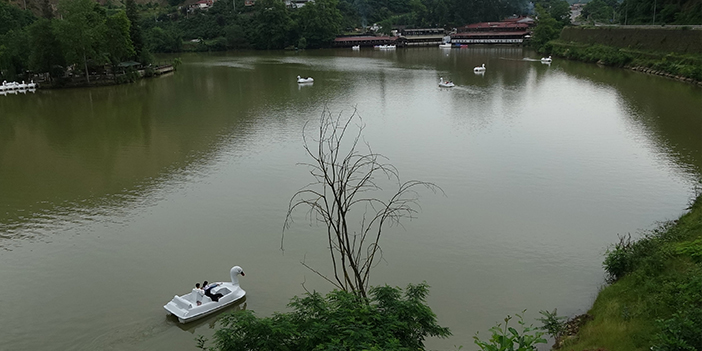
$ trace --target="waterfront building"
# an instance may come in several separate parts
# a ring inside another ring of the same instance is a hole
[[[398,45],[398,37],[382,36],[345,36],[343,37],[337,37],[332,45],[335,47],[350,47],[358,45],[362,47],[372,47],[376,45]]]
[[[523,44],[525,40],[529,38],[531,33],[530,27],[533,25],[533,20],[527,17],[523,18],[511,18],[504,21],[496,22],[484,22],[471,24],[458,28],[456,33],[451,34],[451,43],[468,44]]]

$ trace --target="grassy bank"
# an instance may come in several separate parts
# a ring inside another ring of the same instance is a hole
[[[619,243],[608,251],[604,267],[614,282],[600,292],[592,308],[588,313],[593,318],[580,328],[578,335],[568,338],[561,350],[596,350],[601,349],[613,351],[646,350],[664,351],[673,350],[702,350],[702,194],[692,205],[689,212],[677,220],[662,225],[638,240],[632,241],[629,237],[621,239]]]
[[[568,42],[560,39],[549,42],[543,50],[549,52],[553,55],[579,61],[589,62],[618,67],[628,68],[653,74],[662,75],[702,85],[702,54],[687,54],[669,53],[622,48],[597,44],[586,44],[578,42]]]

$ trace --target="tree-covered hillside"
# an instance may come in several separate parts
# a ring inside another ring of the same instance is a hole
[[[586,22],[623,24],[628,25],[661,25],[668,24],[691,25],[702,25],[702,0],[594,0],[587,3],[583,8],[580,19]]]
[[[153,52],[174,52],[184,50],[218,50],[242,48],[281,49],[286,47],[315,48],[328,46],[336,35],[363,32],[365,27],[377,23],[382,27],[381,32],[388,33],[392,27],[400,25],[412,28],[438,27],[451,28],[482,21],[496,21],[515,14],[527,14],[531,6],[524,0],[487,1],[482,0],[316,0],[298,8],[285,7],[282,0],[258,0],[254,6],[246,7],[243,0],[219,1],[205,11],[190,11],[185,7],[165,7],[157,5],[143,5],[140,24]]]

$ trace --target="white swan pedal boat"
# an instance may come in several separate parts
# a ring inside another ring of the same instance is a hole
[[[456,85],[452,82],[448,81],[445,81],[442,77],[440,78],[439,87],[450,88],[454,87]]]
[[[551,56],[547,56],[549,57],[542,57],[541,60],[542,63],[551,63],[552,61],[552,60]]]
[[[180,323],[187,323],[203,317],[222,309],[232,304],[245,296],[245,291],[239,286],[238,275],[245,276],[244,272],[239,266],[235,266],[230,270],[231,282],[217,282],[219,285],[211,289],[211,294],[221,294],[222,296],[216,302],[207,296],[202,296],[202,301],[201,305],[197,306],[197,297],[195,291],[180,296],[175,295],[172,300],[163,306],[166,311],[177,317]]]
[[[302,78],[299,76],[297,76],[297,83],[303,84],[304,83],[313,83],[314,81],[314,79],[312,77]]]
[[[483,65],[481,66],[474,67],[474,72],[478,73],[479,72],[485,72],[486,70],[485,64],[481,64]]]

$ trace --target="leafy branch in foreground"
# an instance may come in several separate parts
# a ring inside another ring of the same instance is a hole
[[[544,317],[536,319],[542,323],[541,329],[546,331],[552,338],[557,339],[562,336],[566,329],[567,317],[557,315],[557,309],[554,309],[553,312],[542,310],[538,312]]]
[[[289,305],[294,311],[286,313],[275,313],[272,317],[258,318],[250,311],[240,311],[223,316],[220,320],[223,327],[215,332],[214,339],[216,347],[206,349],[205,340],[201,337],[197,339],[199,349],[227,351],[259,351],[364,350],[424,350],[424,341],[427,336],[446,338],[451,335],[449,329],[438,325],[434,314],[425,302],[430,287],[425,283],[414,285],[410,284],[403,292],[401,288],[385,286],[370,288],[368,299],[345,291],[335,290],[324,296],[316,292],[310,293],[303,297],[294,297]]]
[[[504,320],[504,326],[501,322],[489,329],[492,334],[491,338],[487,341],[483,341],[479,338],[477,332],[474,338],[474,343],[484,351],[533,351],[537,349],[535,344],[545,343],[548,341],[542,337],[545,333],[532,325],[527,326],[523,320],[523,315],[526,310],[519,314],[514,314],[518,318],[517,322],[520,326],[521,332],[508,325],[510,320],[514,317],[508,315]]]
[[[304,164],[308,167],[314,181],[291,197],[283,231],[291,225],[293,212],[299,207],[307,207],[310,220],[325,226],[333,270],[333,277],[329,277],[303,263],[307,267],[341,290],[348,291],[366,298],[370,272],[375,260],[382,258],[380,239],[383,229],[388,226],[399,225],[401,219],[412,218],[417,213],[418,195],[414,188],[425,187],[435,192],[442,190],[433,183],[416,180],[401,182],[398,171],[393,165],[384,162],[386,158],[380,154],[373,152],[369,144],[362,142],[363,123],[355,110],[349,118],[343,118],[341,113],[335,116],[326,107],[321,114],[317,134],[314,138],[307,133],[307,123],[303,131],[303,146],[312,161]]]

